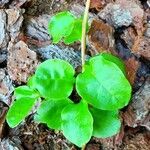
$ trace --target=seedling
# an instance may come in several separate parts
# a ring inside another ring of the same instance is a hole
[[[9,126],[13,128],[20,124],[36,105],[37,101],[42,101],[34,117],[35,121],[46,124],[49,128],[62,131],[65,137],[77,146],[82,147],[94,136],[100,138],[104,138],[112,136],[118,133],[121,125],[119,117],[119,110],[128,104],[131,96],[131,87],[126,77],[124,64],[120,59],[110,54],[103,53],[92,58],[86,62],[82,62],[83,71],[75,79],[75,70],[69,63],[63,60],[56,59],[48,60],[40,64],[32,77],[30,77],[26,86],[17,87],[14,92],[16,99],[8,111],[6,119]],[[55,15],[51,20],[49,24],[49,31],[53,38],[53,42],[57,43],[61,40],[68,44],[85,38],[84,35],[81,39],[81,30],[82,32],[81,23],[82,23],[81,19],[76,18],[69,12],[62,12]],[[74,85],[76,88],[76,92],[80,95],[81,99],[79,103],[74,103],[74,101],[69,98],[73,90]],[[82,60],[85,59],[83,55]]]

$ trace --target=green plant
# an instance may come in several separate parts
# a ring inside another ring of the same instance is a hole
[[[35,121],[46,124],[49,128],[62,131],[66,138],[79,147],[83,147],[90,139],[92,135],[99,138],[105,138],[113,135],[119,132],[121,124],[119,117],[119,110],[128,104],[131,96],[131,87],[125,75],[125,68],[123,62],[118,58],[110,54],[102,53],[102,54],[95,56],[85,63],[84,60],[84,55],[82,55],[82,60],[83,68],[82,72],[75,79],[75,72],[72,66],[67,62],[59,59],[47,60],[39,65],[35,73],[28,81],[27,86],[21,86],[15,89],[14,94],[16,99],[8,111],[6,119],[10,127],[15,127],[24,120],[34,107],[39,100],[41,103],[34,117]],[[49,31],[53,37],[53,42],[56,43],[63,38],[65,43],[70,43],[80,39],[85,40],[85,36],[81,35],[81,20],[75,19],[73,15],[68,12],[62,12],[53,17],[49,25]],[[73,90],[74,85],[81,98],[80,103],[74,103],[74,101],[69,98]],[[82,25],[85,29],[83,35],[86,32],[86,20]],[[83,52],[85,47],[83,43],[82,45]],[[58,27],[61,20],[62,26]],[[84,19],[87,19],[86,14]],[[80,33],[77,32],[78,28]]]

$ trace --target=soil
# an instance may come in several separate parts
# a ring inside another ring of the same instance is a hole
[[[30,116],[26,118],[24,122],[14,129],[10,129],[5,120],[5,117],[8,109],[14,100],[13,93],[14,88],[20,85],[24,85],[27,81],[28,77],[33,74],[38,64],[47,59],[59,58],[69,61],[78,71],[81,65],[80,44],[81,43],[77,42],[68,46],[60,42],[59,44],[53,45],[52,42],[52,38],[48,35],[47,30],[48,22],[53,14],[65,10],[70,10],[74,15],[79,16],[83,14],[85,6],[85,1],[77,0],[1,0],[0,3],[0,150],[76,150],[80,149],[68,141],[61,132],[57,132],[53,130],[48,129],[45,124],[36,124],[33,120],[33,115],[35,111],[31,112]],[[86,150],[150,150],[150,63],[150,0],[92,0],[89,16],[89,23],[92,25],[87,37],[87,45],[86,58],[90,57],[104,51],[111,53],[121,58],[124,62],[126,66],[127,76],[133,88],[132,98],[130,104],[125,108],[120,111],[120,115],[122,122],[122,128],[119,134],[113,137],[105,139],[92,138],[86,146]]]

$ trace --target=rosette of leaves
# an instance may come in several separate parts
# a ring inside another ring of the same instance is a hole
[[[16,99],[10,108],[7,114],[6,120],[10,127],[15,127],[25,119],[31,111],[35,105],[37,101],[41,98],[41,103],[34,117],[36,122],[46,124],[49,128],[62,131],[65,137],[77,146],[81,147],[87,143],[91,138],[93,136],[100,138],[104,138],[112,136],[118,133],[120,128],[121,124],[119,117],[119,110],[128,104],[130,99],[131,93],[131,86],[126,78],[124,65],[122,61],[116,57],[107,53],[103,53],[92,58],[86,63],[84,67],[84,71],[75,78],[74,76],[75,72],[72,66],[67,62],[62,60],[56,59],[52,60],[48,60],[40,64],[37,69],[34,75],[29,80],[27,86],[21,86],[15,89],[14,96],[15,94]],[[75,85],[77,91],[81,98],[80,103],[75,103],[69,98],[72,92],[74,85]]]
[[[48,31],[53,40],[53,43],[58,43],[61,39],[66,44],[70,44],[76,41],[80,41],[81,40],[82,32],[82,18],[77,18],[72,14],[68,11],[64,11],[64,12],[57,13],[56,15],[52,17],[49,23],[48,27]]]

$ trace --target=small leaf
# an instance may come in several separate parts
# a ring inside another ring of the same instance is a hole
[[[30,99],[26,97],[24,98],[23,98],[16,100],[10,108],[7,114],[6,118],[8,125],[12,128],[13,128],[20,124],[30,112],[35,104],[36,100],[37,99]]]
[[[114,63],[105,59],[102,55],[98,55],[98,56],[91,58],[89,62],[85,65],[85,70],[83,73],[79,74],[76,80],[76,88],[80,96],[89,103],[95,107],[99,109],[106,110],[115,110],[120,109],[127,105],[129,102],[131,95],[131,87],[128,81],[118,66]]]
[[[36,77],[35,85],[41,96],[47,99],[63,99],[69,97],[73,89],[74,80],[74,74],[75,72],[72,66],[67,62],[63,60],[55,59],[51,59],[53,60],[48,60],[39,65],[35,73],[35,79]]]
[[[48,28],[49,34],[52,35],[53,39],[53,43],[57,43],[64,37],[68,36],[72,31],[74,26],[74,22],[75,18],[74,17],[70,12],[66,11],[65,12],[61,12],[52,17],[49,23]]]
[[[61,113],[64,108],[65,107],[72,102],[68,99],[63,99],[61,100],[49,100],[43,101],[40,107],[37,111],[37,114],[35,116],[35,121],[42,123],[46,123],[47,124],[49,128],[59,130],[61,130]]]
[[[25,97],[31,99],[29,98],[34,99],[38,99],[40,97],[39,93],[35,90],[34,90],[27,86],[22,86],[15,88],[14,94],[17,100],[18,99],[25,98]]]
[[[125,68],[125,66],[122,60],[110,54],[106,53],[103,53],[100,55],[104,57],[102,58],[106,58],[105,59],[114,63],[119,67],[124,74],[125,75],[126,75]]]
[[[93,129],[93,136],[97,137],[98,138],[105,138],[110,137],[118,133],[120,129],[121,125],[120,119],[119,118],[118,111],[107,111],[101,110],[94,108],[90,108],[90,113],[91,111],[94,120]]]
[[[62,129],[65,137],[73,143],[78,146],[81,147],[87,143],[90,139],[92,135],[93,129],[93,119],[91,113],[89,112],[87,103],[86,103],[82,101],[78,104],[70,104],[64,108],[64,110],[62,112]]]
[[[76,41],[80,41],[81,40],[82,32],[82,19],[76,19],[74,25],[74,27],[71,33],[72,34],[70,34],[66,37],[64,39],[64,43],[66,44],[70,44]]]

